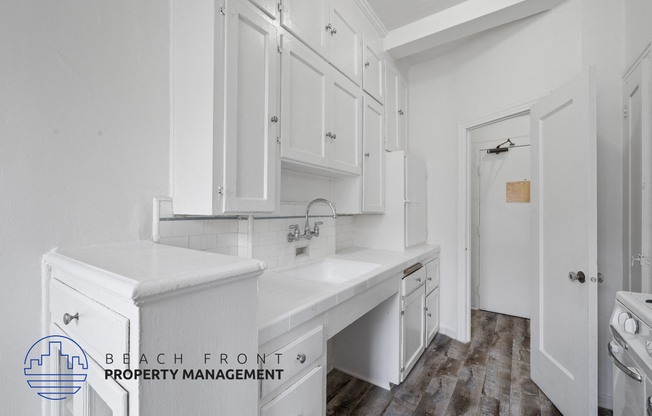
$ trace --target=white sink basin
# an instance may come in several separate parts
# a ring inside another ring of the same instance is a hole
[[[293,268],[282,272],[285,276],[298,279],[319,281],[333,283],[343,283],[356,278],[380,266],[379,264],[355,261],[339,259],[326,258],[317,262]]]

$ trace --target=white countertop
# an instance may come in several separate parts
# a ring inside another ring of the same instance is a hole
[[[259,336],[261,344],[278,336],[323,313],[371,287],[401,272],[406,268],[418,262],[422,262],[434,256],[441,248],[437,245],[423,245],[400,251],[392,251],[361,248],[348,248],[326,258],[357,261],[378,264],[378,267],[351,280],[343,283],[329,283],[324,281],[300,279],[284,275],[282,271],[267,270],[259,278],[258,308],[259,324]]]
[[[123,298],[137,302],[149,297],[197,286],[212,284],[233,279],[256,276],[264,270],[265,264],[260,261],[169,246],[146,241],[90,246],[76,248],[56,249],[46,254],[43,259],[44,263],[56,266],[65,264],[67,270],[74,270],[74,275],[61,278],[74,280],[75,276],[84,276],[84,282]]]

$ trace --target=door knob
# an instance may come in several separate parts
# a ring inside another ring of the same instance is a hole
[[[585,274],[581,271],[576,272],[578,273],[573,272],[569,272],[569,279],[572,281],[578,281],[581,283],[585,283],[586,278]]]

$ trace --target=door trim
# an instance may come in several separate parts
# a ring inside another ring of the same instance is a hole
[[[469,130],[514,117],[529,114],[531,106],[543,96],[537,96],[492,112],[470,118],[458,123],[458,177],[460,178],[458,192],[458,205],[460,212],[458,219],[458,229],[457,266],[458,273],[457,304],[457,328],[450,328],[440,325],[440,332],[465,343],[470,341],[471,337],[471,257],[470,252],[472,240],[471,236],[472,220],[471,176],[470,171],[472,165],[471,160],[471,148]]]

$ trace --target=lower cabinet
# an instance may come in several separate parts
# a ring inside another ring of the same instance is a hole
[[[321,399],[323,390],[325,387],[323,382],[324,376],[324,371],[322,366],[318,366],[310,371],[310,372],[286,389],[279,395],[265,405],[261,407],[260,416],[286,416],[290,415],[315,416],[320,416],[324,414],[324,407]]]
[[[425,347],[425,285],[422,281],[422,284],[410,294],[402,298],[401,319],[401,381],[403,381],[421,355]]]
[[[439,286],[426,296],[425,301],[426,304],[425,309],[425,346],[429,345],[434,338],[439,329]]]

